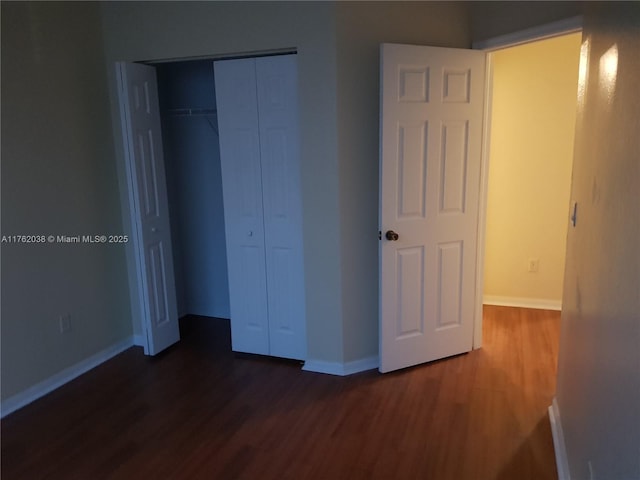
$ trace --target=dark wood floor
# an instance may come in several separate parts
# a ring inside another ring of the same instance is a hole
[[[301,371],[297,362],[231,353],[228,321],[191,317],[182,320],[182,341],[157,358],[145,358],[140,348],[133,348],[1,421],[1,455],[2,479],[304,479],[556,480],[557,476],[547,410],[554,393],[559,324],[559,312],[485,306],[484,347],[472,353],[382,376],[374,370],[344,378]]]

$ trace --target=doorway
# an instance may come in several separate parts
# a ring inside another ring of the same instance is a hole
[[[486,226],[484,285],[484,304],[560,310],[561,304],[570,193],[581,33],[574,33],[500,50],[491,54],[492,70],[491,127]]]
[[[479,224],[481,234],[478,288],[478,306],[474,348],[481,346],[482,304],[561,310],[561,305],[567,230],[569,221],[571,177],[581,38],[581,31],[571,27],[548,38],[536,38],[535,33],[526,39],[514,42],[507,39],[499,46],[491,46],[488,53],[490,86],[487,102],[487,129],[483,162],[485,196]]]

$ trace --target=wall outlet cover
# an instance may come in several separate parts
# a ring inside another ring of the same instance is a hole
[[[60,333],[65,333],[71,330],[71,319],[70,314],[66,314],[60,315],[59,320],[59,327]]]

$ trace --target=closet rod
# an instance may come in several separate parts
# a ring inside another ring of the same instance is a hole
[[[211,115],[215,115],[217,111],[216,109],[208,108],[178,108],[176,109],[168,109],[166,113],[170,115],[181,116],[194,116]]]

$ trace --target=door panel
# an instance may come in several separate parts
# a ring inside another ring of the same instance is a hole
[[[306,358],[306,332],[302,232],[296,55],[217,61],[214,67],[220,136],[230,286],[232,341],[234,350],[298,359]],[[250,251],[241,249],[239,245],[256,247]],[[245,266],[243,272],[234,267],[243,262]]]
[[[428,127],[426,123],[413,125],[399,123],[398,144],[399,148],[398,157],[398,218],[423,218],[425,214],[426,182],[426,143]]]
[[[149,246],[149,254],[150,260],[147,272],[150,279],[150,291],[152,311],[151,317],[157,328],[170,321],[170,316],[167,301],[167,297],[164,293],[167,289],[167,285],[165,268],[166,264],[164,260],[164,254],[162,242]]]
[[[474,313],[480,161],[485,65],[485,53],[466,50],[386,44],[381,49],[380,229],[383,233],[380,244],[380,371],[385,372],[469,351],[472,346]],[[387,240],[384,234],[388,229],[399,233],[398,241]]]
[[[462,241],[456,242],[442,243],[438,245],[438,289],[437,312],[436,316],[437,320],[437,329],[462,325],[461,315],[462,266]]]
[[[396,314],[397,321],[396,338],[401,339],[424,334],[424,303],[418,293],[424,289],[424,247],[419,246],[400,249],[396,252],[398,281],[397,285],[398,307]]]
[[[267,299],[264,239],[262,172],[260,161],[260,133],[258,125],[258,109],[256,101],[256,75],[254,60],[240,59],[216,62],[214,67],[223,185],[223,193],[228,269],[232,339],[232,350],[249,353],[269,354],[269,323]]]
[[[142,322],[146,335],[145,353],[154,355],[179,340],[179,332],[175,290],[165,177],[155,68],[144,65],[119,62],[117,66],[119,93],[129,188],[132,211],[132,228],[138,278],[141,287],[139,300],[144,318]]]
[[[284,55],[256,58],[257,96],[259,116],[264,210],[266,262],[268,281],[269,322],[271,355],[288,358],[306,359],[306,331],[300,173],[297,82],[297,55]]]
[[[440,195],[440,214],[446,213],[451,214],[464,213],[466,186],[467,157],[468,121],[449,121],[442,124],[442,130],[441,163],[440,167],[441,179],[439,187]]]

